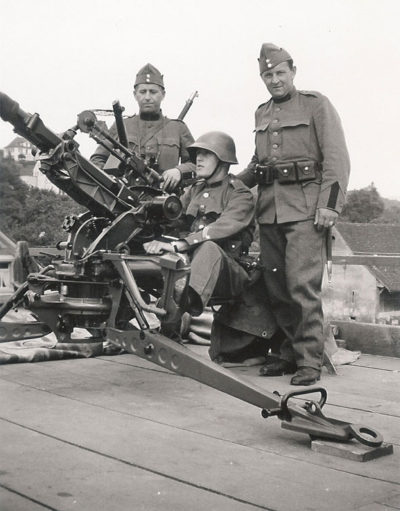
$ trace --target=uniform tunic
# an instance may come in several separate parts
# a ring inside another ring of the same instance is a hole
[[[313,218],[317,207],[327,208],[340,212],[343,207],[350,168],[349,157],[339,116],[328,98],[317,92],[299,91],[295,90],[287,101],[280,102],[271,100],[259,107],[255,113],[256,151],[248,167],[238,176],[250,187],[256,185],[254,171],[257,164],[271,165],[288,162],[310,160],[320,163],[322,170],[314,181],[305,181],[301,183],[281,184],[276,179],[272,185],[259,185],[258,190],[257,219],[260,224],[281,223],[304,220],[308,218]]]
[[[190,161],[187,147],[192,144],[194,140],[189,130],[183,121],[170,119],[162,115],[152,120],[142,119],[139,115],[135,115],[124,120],[130,150],[131,149],[138,156],[144,159],[150,164],[155,161],[158,165],[160,173],[171,168],[177,168],[182,172],[190,172],[194,171],[195,167]],[[119,162],[104,148],[100,144],[90,159],[93,163],[107,171],[117,167]],[[114,123],[110,129],[110,134],[117,138],[117,131]]]
[[[271,185],[259,184],[256,214],[260,227],[260,241],[261,257],[264,268],[264,277],[269,299],[278,324],[289,339],[281,347],[281,358],[291,361],[295,360],[298,367],[306,366],[320,369],[323,351],[323,319],[321,299],[322,278],[326,251],[325,246],[326,230],[317,231],[313,223],[317,208],[327,208],[340,212],[344,203],[350,168],[349,158],[339,116],[329,100],[320,93],[293,90],[289,98],[277,101],[272,99],[258,108],[256,112],[256,151],[248,167],[238,176],[250,187],[256,184],[254,171],[257,164],[274,165],[283,163],[311,161],[316,163],[318,170],[314,179],[307,181],[282,184],[276,178]]]
[[[209,184],[205,181],[200,181],[187,189],[181,198],[185,215],[184,219],[187,231],[183,238],[194,250],[192,255],[191,272],[189,284],[201,298],[204,307],[212,295],[224,298],[230,298],[240,294],[249,279],[247,273],[236,261],[244,247],[248,247],[252,240],[254,213],[254,200],[251,191],[240,181],[233,176],[227,175],[223,180],[216,183]]]

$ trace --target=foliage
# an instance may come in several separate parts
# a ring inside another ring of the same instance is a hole
[[[45,190],[34,187],[30,187],[23,182],[19,176],[18,167],[15,162],[9,159],[0,159],[0,229],[8,236],[16,241],[22,240],[27,241],[30,246],[54,246],[58,241],[66,239],[67,233],[61,228],[65,215],[81,213],[84,209],[67,196],[50,190]]]
[[[372,221],[371,223],[384,224],[400,224],[400,203],[399,205],[387,206],[386,206],[384,211],[383,211],[382,215]]]
[[[359,190],[355,190],[348,192],[347,201],[342,213],[341,218],[342,221],[364,223],[369,223],[381,217],[385,208],[383,199],[372,182],[371,185],[365,188]]]

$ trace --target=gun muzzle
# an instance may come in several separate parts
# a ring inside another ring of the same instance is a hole
[[[46,127],[38,114],[31,114],[24,111],[20,108],[18,103],[5,94],[0,91],[0,117],[5,121],[13,125],[14,131],[39,148],[42,152],[47,152],[58,145],[63,141],[58,136]]]
[[[9,96],[4,93],[0,92],[0,116],[4,121],[12,123],[16,122],[20,117],[24,117],[20,114],[25,113],[20,110],[19,105],[16,101],[12,100]]]

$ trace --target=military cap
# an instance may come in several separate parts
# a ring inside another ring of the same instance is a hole
[[[284,49],[277,46],[272,43],[263,43],[260,52],[260,58],[257,60],[259,61],[260,73],[261,74],[267,70],[271,69],[277,65],[281,63],[292,59],[289,53]]]
[[[164,88],[163,75],[161,75],[160,71],[151,64],[148,63],[138,71],[134,85],[134,87],[140,84],[150,84],[148,83],[156,84]]]

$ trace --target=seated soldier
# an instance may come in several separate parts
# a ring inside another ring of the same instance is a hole
[[[252,240],[254,225],[254,201],[252,193],[243,183],[228,173],[231,164],[237,164],[235,145],[233,140],[228,134],[216,131],[204,134],[193,144],[187,148],[192,162],[196,164],[197,182],[187,188],[181,198],[184,214],[183,219],[186,231],[178,241],[169,242],[154,240],[143,245],[148,254],[160,254],[164,252],[189,252],[191,259],[191,268],[186,309],[193,316],[200,315],[212,296],[224,299],[240,296],[249,281],[249,277],[245,269],[238,262],[239,256],[248,249]]]

